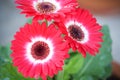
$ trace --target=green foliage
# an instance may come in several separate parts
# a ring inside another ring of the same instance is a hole
[[[5,46],[0,46],[0,65],[1,65],[6,62],[11,62],[10,54],[11,52],[9,45]]]
[[[72,75],[78,72],[82,67],[84,60],[84,58],[82,57],[83,56],[78,53],[73,53],[77,55],[74,56],[70,59],[68,64],[64,66],[64,80],[68,80],[72,77],[69,76]]]
[[[32,19],[30,18],[27,20],[28,24],[32,24]]]
[[[74,79],[77,80],[85,80],[84,76],[85,78],[86,74],[88,77],[93,77],[89,79],[85,79],[88,80],[93,80],[91,79],[96,80],[100,79],[104,80],[108,77],[110,76],[111,72],[111,63],[112,59],[111,52],[111,46],[112,42],[109,34],[109,30],[107,26],[103,26],[103,27],[102,31],[104,35],[103,37],[104,43],[103,41],[102,46],[100,50],[99,54],[97,54],[97,55],[93,57],[94,56],[86,55],[88,56],[84,59],[85,61],[84,65],[82,69],[83,70],[81,70],[76,74]]]
[[[108,77],[110,76],[111,72],[111,63],[112,59],[111,52],[111,43],[112,45],[111,39],[109,34],[109,30],[107,26],[103,26],[103,27],[102,31],[104,35],[103,37],[104,43],[103,41],[102,46],[100,50],[99,54],[97,54],[97,55],[93,57],[88,54],[86,58],[84,58],[77,52],[75,52],[75,53],[71,51],[69,52],[71,56],[70,57],[70,58],[65,61],[64,70],[59,72],[53,79],[49,78],[47,79],[50,80],[104,80]],[[10,56],[11,53],[10,46],[0,46],[0,80],[33,80],[35,79],[28,78],[24,78],[21,73],[18,73],[17,68],[12,65],[12,62]],[[41,80],[40,78],[39,80]]]

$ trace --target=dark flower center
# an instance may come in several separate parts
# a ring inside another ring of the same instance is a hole
[[[71,37],[76,40],[79,41],[80,41],[84,38],[84,34],[80,27],[76,25],[70,25],[68,29],[68,31]]]
[[[38,59],[42,60],[46,58],[49,54],[50,50],[47,43],[40,41],[37,42],[32,45],[31,52],[32,56],[36,59]]]
[[[39,12],[44,14],[45,13],[49,13],[53,12],[56,8],[56,6],[49,2],[41,2],[43,3],[39,3],[37,6],[37,9]]]

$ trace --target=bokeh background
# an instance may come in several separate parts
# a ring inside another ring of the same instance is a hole
[[[120,34],[120,0],[89,0],[91,1],[87,0],[78,0],[78,1],[80,5],[80,7],[90,10],[91,14],[92,12],[93,14],[97,19],[98,23],[100,23],[102,25],[108,25],[110,30],[111,37],[113,41],[112,48],[112,54],[114,61],[118,62],[119,64],[120,62],[120,36],[119,38]]]
[[[118,63],[120,63],[120,0],[89,0],[91,1],[87,0],[78,0],[78,1],[80,5],[80,7],[87,9],[95,16],[93,17],[96,17],[99,24],[104,25],[108,25],[109,27],[112,40],[113,40],[112,51],[113,60],[117,62]],[[4,45],[9,44],[12,39],[13,39],[13,35],[18,31],[20,27],[24,25],[27,21],[27,20],[24,15],[19,14],[20,12],[20,10],[16,9],[15,6],[14,0],[0,0],[0,45]]]

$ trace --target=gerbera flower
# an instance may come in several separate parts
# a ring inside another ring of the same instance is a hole
[[[92,15],[86,10],[84,10],[79,8],[77,9],[73,12],[71,12],[71,15],[66,15],[66,17],[62,20],[64,24],[64,26],[62,23],[58,23],[59,25],[59,27],[65,35],[65,39],[68,41],[70,46],[74,51],[77,50],[85,57],[86,56],[86,52],[89,52],[89,54],[94,55],[97,53],[98,53],[99,49],[101,46],[100,42],[102,42],[102,33],[100,31],[102,27],[97,23],[96,24],[96,19],[92,17]]]
[[[59,13],[59,17],[61,14],[62,16],[65,14],[62,14],[70,11],[71,11],[71,9],[77,5],[77,1],[75,0],[23,0],[25,1],[21,0],[16,0],[16,3],[20,5],[16,7],[22,9],[22,12],[20,13],[26,14],[27,17],[31,16],[35,16],[35,19],[41,19],[45,18],[49,20],[50,19],[52,19],[57,18],[55,19],[59,18],[57,17]]]
[[[19,32],[17,32],[15,36],[15,40],[12,41],[12,45],[11,48],[13,52],[12,52],[11,56],[13,59],[13,64],[18,67],[18,71],[22,73],[25,77],[29,77],[39,79],[37,78],[42,77],[43,80],[46,80],[46,76],[48,76],[52,77],[60,70],[62,70],[62,67],[64,63],[64,60],[70,56],[67,54],[68,50],[66,47],[67,46],[66,42],[64,42],[61,36],[61,32],[55,28],[54,24],[51,24],[47,27],[45,22],[44,22],[41,24],[37,23],[39,22],[35,22],[30,25],[31,24],[27,24],[22,28],[21,28]]]

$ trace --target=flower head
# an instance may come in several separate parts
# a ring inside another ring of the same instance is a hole
[[[65,59],[69,57],[68,53],[67,55],[68,49],[66,47],[67,45],[63,40],[61,36],[61,32],[55,28],[54,24],[51,24],[47,27],[46,23],[44,22],[41,24],[38,23],[38,22],[34,22],[31,24],[26,24],[22,29],[21,27],[20,31],[16,33],[15,38],[12,42],[12,44],[11,48],[13,52],[12,52],[11,56],[13,59],[13,64],[18,67],[18,71],[22,73],[25,77],[37,78],[42,77],[43,80],[46,80],[46,76],[48,76],[52,77],[60,70],[62,70],[63,63]]]
[[[89,54],[94,55],[97,53],[98,53],[99,49],[101,46],[100,42],[102,42],[102,35],[103,35],[100,31],[102,27],[98,24],[96,23],[96,19],[92,17],[92,16],[88,11],[83,9],[77,8],[76,10],[69,15],[65,15],[67,16],[61,21],[63,21],[63,25],[62,23],[56,23],[59,24],[59,27],[65,35],[66,42],[67,40],[69,44],[69,45],[74,51],[77,50],[85,57],[86,56],[86,52],[89,52]]]
[[[23,0],[25,1],[21,0],[16,0],[16,3],[20,5],[16,7],[22,9],[22,12],[24,15],[25,13],[27,17],[31,16],[35,16],[34,20],[35,18],[35,20],[37,19],[41,20],[40,19],[46,18],[48,20],[52,19],[56,19],[61,16],[64,16],[64,13],[70,12],[73,8],[74,7],[77,5],[77,1],[75,0]]]

